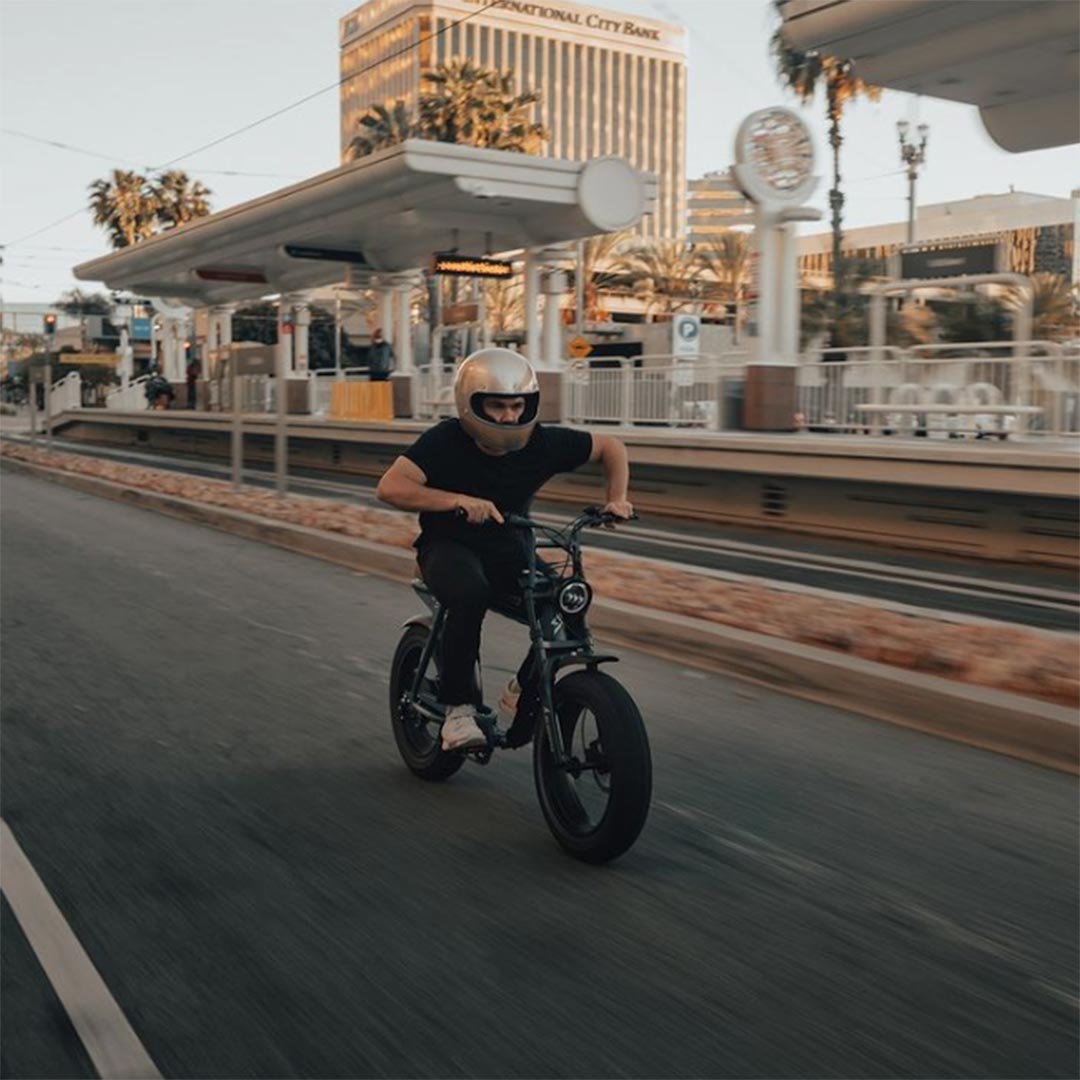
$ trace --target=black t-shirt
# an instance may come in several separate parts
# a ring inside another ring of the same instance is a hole
[[[563,427],[537,424],[528,443],[522,450],[500,455],[490,455],[481,450],[456,419],[446,419],[422,434],[403,455],[424,471],[428,487],[490,500],[503,513],[527,514],[533,497],[539,488],[557,473],[571,471],[587,462],[592,452],[592,434]],[[434,539],[449,539],[477,548],[503,549],[520,546],[520,530],[503,529],[497,525],[474,526],[450,512],[422,512],[420,516],[421,534],[417,541],[417,548]]]

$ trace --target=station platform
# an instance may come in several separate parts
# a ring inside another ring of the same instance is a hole
[[[673,516],[832,535],[1009,560],[1073,564],[1077,558],[1080,509],[1080,457],[1075,443],[1012,439],[1007,442],[835,434],[727,432],[713,433],[610,425],[588,429],[617,435],[629,447],[636,499],[643,508]],[[183,411],[70,410],[54,418],[54,429],[68,439],[228,459],[232,419],[230,413]],[[347,422],[303,415],[288,416],[289,466],[377,477],[432,421],[426,420]],[[272,461],[276,417],[261,413],[243,416],[245,460]],[[544,496],[576,503],[596,501],[597,475],[592,468],[554,479]]]

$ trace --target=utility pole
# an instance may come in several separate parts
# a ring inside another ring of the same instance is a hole
[[[901,159],[907,168],[908,188],[908,206],[907,245],[913,245],[915,238],[915,191],[919,168],[925,163],[928,134],[928,125],[924,123],[919,124],[917,129],[918,143],[908,140],[910,125],[908,121],[902,120],[897,122]]]

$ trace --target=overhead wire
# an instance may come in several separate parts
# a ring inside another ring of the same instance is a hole
[[[0,133],[24,139],[58,149],[104,160],[114,163],[121,162],[143,169],[148,172],[155,171],[150,167],[137,165],[134,159],[116,155],[108,155],[55,140],[8,128],[0,127]],[[293,174],[287,174],[226,170],[203,169],[199,172],[208,175],[216,175],[295,180],[301,178]]]
[[[368,73],[378,67],[412,51],[500,4],[502,0],[490,0],[475,10],[450,22],[426,36],[395,51],[350,74],[279,109],[196,148],[153,167],[152,171],[157,171],[209,149],[278,117],[332,90],[339,89],[344,82]],[[14,247],[59,225],[84,212],[86,207],[81,207],[57,220],[0,246]]]

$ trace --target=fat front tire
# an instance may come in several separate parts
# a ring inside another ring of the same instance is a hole
[[[439,726],[411,713],[404,707],[404,699],[410,688],[429,636],[429,631],[425,626],[409,625],[399,642],[391,666],[389,699],[392,728],[399,751],[405,763],[414,774],[428,781],[439,781],[447,779],[461,767],[465,759],[461,752],[442,752]],[[430,679],[424,679],[424,689],[430,692],[435,688]]]
[[[555,706],[564,742],[574,759],[587,766],[576,777],[557,763],[545,725],[540,723],[534,743],[534,777],[539,800],[547,824],[560,845],[573,856],[589,863],[607,863],[630,849],[645,824],[650,805],[652,781],[651,754],[643,721],[633,697],[614,679],[600,672],[576,671],[559,680],[554,687]]]

